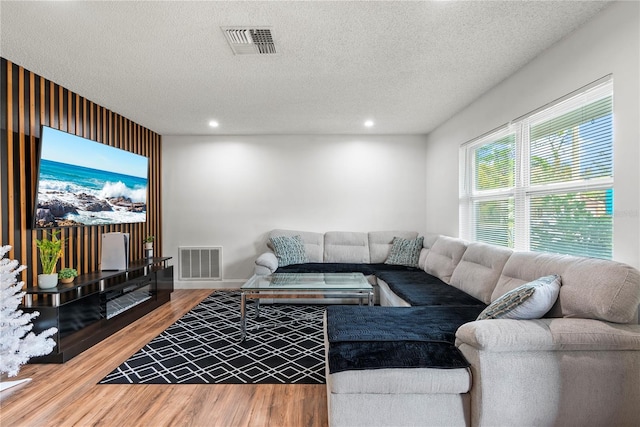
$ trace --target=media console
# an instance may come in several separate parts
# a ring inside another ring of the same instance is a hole
[[[59,331],[52,337],[56,342],[56,346],[49,355],[32,358],[28,363],[63,363],[155,309],[170,300],[173,289],[173,267],[168,265],[169,256],[133,261],[127,270],[94,272],[78,276],[71,284],[60,284],[54,289],[40,289],[36,287],[27,287],[21,308],[25,312],[39,311],[40,315],[32,320],[34,333],[38,333],[51,327],[56,327]]]

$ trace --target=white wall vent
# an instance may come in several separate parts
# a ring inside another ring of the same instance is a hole
[[[270,27],[259,27],[255,28],[239,27],[221,27],[232,50],[236,55],[253,54],[277,54]]]
[[[179,280],[191,281],[192,280],[222,280],[222,247],[179,247]]]

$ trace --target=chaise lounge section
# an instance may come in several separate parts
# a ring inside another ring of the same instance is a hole
[[[329,306],[325,320],[325,340],[329,421],[331,426],[380,425],[454,425],[469,426],[636,425],[640,417],[640,331],[637,308],[640,301],[640,273],[632,267],[614,261],[518,251],[435,234],[424,235],[417,268],[384,264],[393,246],[394,236],[414,240],[419,233],[394,231],[363,233],[344,232],[316,233],[274,229],[269,236],[301,236],[310,262],[278,268],[275,253],[262,254],[256,262],[256,273],[341,268],[364,272],[375,287],[379,307]],[[508,319],[474,320],[485,307],[521,285],[552,274],[560,277],[561,285],[558,297],[544,317],[524,320]],[[442,366],[441,359],[451,362],[450,366]]]

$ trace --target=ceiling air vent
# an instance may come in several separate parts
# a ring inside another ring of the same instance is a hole
[[[270,27],[251,28],[241,27],[221,27],[231,48],[236,55],[251,54],[277,54]]]

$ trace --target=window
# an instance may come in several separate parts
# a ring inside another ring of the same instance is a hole
[[[460,227],[463,238],[519,249],[605,258],[613,258],[613,104],[612,80],[608,77],[551,105],[518,119],[496,131],[463,145],[461,149]]]

